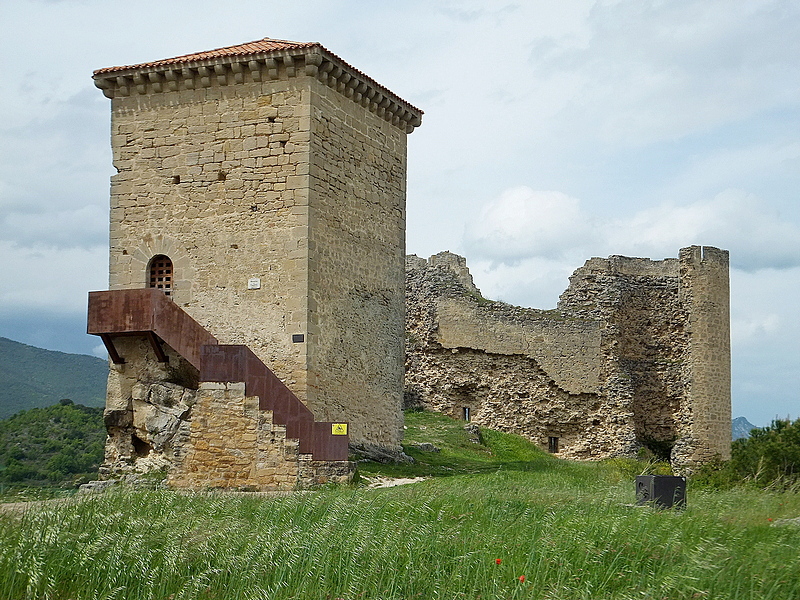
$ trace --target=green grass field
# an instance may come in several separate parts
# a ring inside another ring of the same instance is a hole
[[[514,436],[484,431],[485,447],[468,442],[461,423],[429,413],[408,414],[408,442],[428,441],[442,448],[440,453],[409,450],[418,463],[408,466],[359,465],[364,480],[377,475],[435,475],[424,482],[384,489],[332,488],[280,497],[119,490],[81,500],[75,499],[0,516],[0,597],[8,599],[258,599],[503,599],[507,598],[588,599],[800,598],[800,526],[774,526],[777,520],[800,516],[800,497],[794,492],[775,493],[742,488],[722,492],[690,489],[687,509],[678,511],[634,507],[631,462],[580,464],[557,460]]]

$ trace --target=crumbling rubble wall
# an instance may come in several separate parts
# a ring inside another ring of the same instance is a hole
[[[575,271],[555,310],[526,309],[484,299],[473,283],[463,258],[445,251],[426,260],[412,255],[407,260],[407,314],[406,405],[420,405],[480,424],[521,434],[564,457],[595,458],[633,454],[643,445],[658,453],[670,453],[675,466],[683,469],[729,453],[729,436],[725,437],[730,413],[730,354],[726,252],[712,248],[682,249],[681,259],[654,260],[616,256],[591,259]]]

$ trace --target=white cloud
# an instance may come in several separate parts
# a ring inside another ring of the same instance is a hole
[[[766,269],[748,272],[736,269],[731,269],[731,329],[733,389],[733,414],[743,414],[755,424],[766,425],[773,417],[800,416],[800,322],[797,318],[797,299],[800,295],[800,266],[786,269]]]
[[[639,0],[596,3],[588,19],[589,35],[585,46],[566,47],[536,62],[537,69],[547,76],[572,72],[580,83],[573,96],[562,108],[562,118],[557,126],[563,134],[585,141],[589,137],[605,142],[638,145],[649,142],[674,139],[770,108],[794,104],[800,88],[800,50],[794,41],[800,34],[800,11],[796,3],[783,0],[749,0],[738,2],[734,11],[727,0],[704,0],[700,2],[643,2]]]
[[[63,247],[72,247],[79,245],[84,248],[90,248],[99,244],[106,245],[108,236],[108,210],[105,206],[89,205],[67,210],[27,212],[15,211],[0,217],[0,239],[11,240],[23,244],[35,244],[42,241],[49,245]]]
[[[535,257],[521,259],[511,264],[469,258],[468,266],[476,284],[484,297],[503,301],[515,305],[545,309],[554,308],[559,296],[567,287],[569,275],[582,264],[585,257],[574,256],[572,260]]]
[[[0,260],[4,266],[4,284],[0,292],[0,311],[8,312],[23,311],[30,313],[41,311],[63,314],[85,312],[88,291],[108,289],[108,251],[106,246],[96,246],[92,248],[63,248],[41,245],[25,247],[6,241],[0,241]]]
[[[581,210],[579,201],[558,191],[536,191],[524,185],[504,191],[496,200],[485,205],[474,222],[467,225],[465,245],[478,256],[508,263],[528,257],[547,257],[560,256],[578,244],[584,243],[591,233],[587,217]]]
[[[726,190],[709,199],[685,205],[666,204],[644,209],[627,217],[614,219],[590,214],[581,209],[579,200],[554,191],[535,191],[525,187],[515,187],[504,192],[481,210],[477,218],[467,225],[464,246],[470,256],[490,261],[512,264],[524,259],[620,254],[656,258],[675,255],[678,248],[693,245],[710,245],[730,250],[732,264],[744,269],[783,268],[800,265],[800,224],[788,219],[762,199],[739,190]]]

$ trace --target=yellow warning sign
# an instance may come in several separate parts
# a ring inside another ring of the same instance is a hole
[[[347,423],[332,423],[332,435],[347,435]]]

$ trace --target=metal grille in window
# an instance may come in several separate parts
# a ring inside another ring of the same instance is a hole
[[[167,296],[171,296],[173,280],[173,266],[171,261],[166,255],[157,255],[151,261],[150,272],[149,287],[161,289]]]

